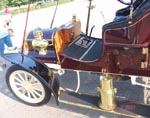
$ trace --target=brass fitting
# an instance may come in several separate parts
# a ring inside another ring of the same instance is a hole
[[[114,110],[116,107],[115,96],[116,90],[113,86],[113,81],[112,77],[108,75],[109,76],[101,76],[100,81],[100,89],[99,87],[100,94],[99,107],[105,110]]]
[[[142,48],[142,54],[145,55],[145,59],[141,61],[141,68],[147,68],[148,67],[149,59],[148,60],[149,56],[149,50],[146,46],[146,48]]]
[[[39,54],[42,55],[46,55],[47,54],[47,50],[46,50],[48,46],[48,41],[44,39],[43,38],[43,33],[41,28],[39,27],[38,26],[35,30],[34,34],[34,38],[35,38],[32,42],[33,49],[37,50],[38,52],[39,50]]]

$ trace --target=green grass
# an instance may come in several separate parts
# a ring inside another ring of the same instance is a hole
[[[50,2],[46,3],[40,6],[41,7],[34,6],[36,5],[30,6],[30,11],[31,11],[44,8],[49,7],[56,5],[57,2]],[[23,13],[27,12],[27,8],[28,6],[24,8],[15,9],[11,11],[11,14],[14,15],[21,13]],[[74,1],[72,0],[59,0],[59,4],[63,4],[66,3]]]

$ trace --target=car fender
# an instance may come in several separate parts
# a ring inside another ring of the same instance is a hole
[[[35,59],[19,53],[15,53],[13,54],[5,54],[4,57],[6,60],[13,64],[14,64],[18,65],[22,67],[26,70],[32,72],[30,73],[36,74],[40,78],[44,85],[48,87],[49,89],[53,94],[56,100],[56,101],[58,105],[58,98],[59,84],[58,80],[54,75],[53,71],[44,64],[40,62]]]

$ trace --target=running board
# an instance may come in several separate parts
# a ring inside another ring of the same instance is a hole
[[[145,104],[141,104],[129,101],[125,101],[117,100],[116,103],[117,101],[117,106],[115,110],[111,111],[104,110],[98,107],[98,103],[100,99],[98,96],[93,96],[82,94],[72,92],[64,91],[60,91],[59,102],[60,103],[74,106],[79,107],[85,108],[87,109],[94,110],[105,113],[109,113],[115,116],[112,117],[120,116],[118,117],[121,117],[122,116],[136,118],[141,118],[150,117],[150,106]]]

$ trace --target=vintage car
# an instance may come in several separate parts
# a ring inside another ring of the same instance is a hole
[[[87,23],[87,32],[83,33],[81,30],[81,24],[80,20],[74,17],[71,21],[56,28],[46,28],[42,29],[38,27],[31,31],[27,35],[27,39],[24,43],[22,53],[8,54],[5,55],[5,58],[14,64],[13,66],[8,69],[6,76],[8,86],[13,93],[18,98],[23,102],[27,104],[35,106],[40,105],[47,103],[52,93],[55,97],[58,104],[60,102],[59,98],[61,91],[62,91],[58,80],[55,75],[56,73],[60,74],[65,72],[63,70],[82,71],[100,74],[100,84],[99,91],[100,95],[97,103],[100,108],[104,110],[110,111],[114,110],[116,113],[127,114],[122,112],[115,109],[117,106],[115,98],[115,94],[116,92],[113,86],[113,81],[117,79],[122,80],[131,79],[132,83],[149,88],[150,86],[145,83],[140,83],[136,81],[145,78],[149,82],[150,72],[149,52],[150,40],[149,41],[150,33],[150,28],[149,24],[150,18],[150,0],[138,0],[134,1],[132,0],[129,6],[123,9],[118,10],[115,17],[113,21],[104,25],[102,29],[102,38],[91,37],[92,31],[92,27],[90,33],[88,33],[88,26],[90,15],[90,6],[89,9]],[[150,107],[147,105],[143,105],[145,110],[150,110]],[[131,114],[131,116],[136,117],[141,116],[138,114]],[[89,5],[91,5],[91,0],[89,0]],[[138,107],[136,109],[138,112]]]

